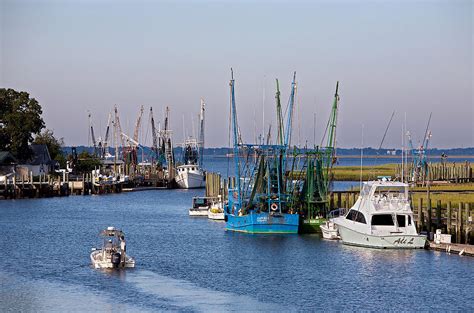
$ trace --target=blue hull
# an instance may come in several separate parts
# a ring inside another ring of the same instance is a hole
[[[268,234],[298,234],[299,218],[299,214],[288,214],[272,215],[266,212],[260,213],[250,212],[249,214],[242,216],[236,216],[231,214],[227,214],[226,230],[239,232],[259,234],[257,233]]]

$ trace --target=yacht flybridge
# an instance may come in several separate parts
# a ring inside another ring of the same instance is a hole
[[[343,243],[351,245],[379,248],[401,248],[405,249],[416,248],[424,248],[427,237],[418,234],[415,225],[408,190],[408,184],[399,182],[394,182],[383,176],[380,180],[371,182],[364,183],[360,196],[352,208],[343,216],[331,220],[336,224],[340,236]]]

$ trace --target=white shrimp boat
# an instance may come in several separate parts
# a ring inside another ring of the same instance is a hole
[[[419,235],[416,229],[410,202],[408,195],[408,184],[391,181],[384,176],[380,180],[371,182],[364,183],[360,196],[354,205],[345,216],[332,219],[338,230],[342,241],[344,244],[376,248],[390,248],[407,249],[424,248],[426,243],[426,236]]]
[[[180,189],[185,189],[201,188],[205,187],[205,174],[198,164],[187,164],[183,165],[177,166],[177,171],[176,175],[175,180]]]
[[[90,257],[92,265],[97,269],[105,269],[128,268],[135,268],[135,260],[126,254],[126,245],[124,232],[114,227],[109,227],[98,234],[103,238],[103,246],[101,249],[93,248]]]
[[[177,166],[177,171],[175,180],[179,188],[185,189],[200,188],[205,187],[205,172],[203,169],[203,160],[204,138],[204,118],[205,104],[203,99],[201,99],[200,116],[200,127],[199,142],[193,138],[186,139],[183,145],[183,165]]]

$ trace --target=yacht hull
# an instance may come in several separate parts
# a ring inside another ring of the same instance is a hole
[[[380,236],[376,236],[359,232],[339,224],[337,226],[343,244],[365,247],[387,249],[420,249],[425,247],[426,241],[426,236],[418,235],[411,235],[401,234]]]
[[[266,212],[258,213],[250,212],[250,213],[242,216],[238,216],[230,214],[226,215],[227,220],[226,225],[226,230],[238,232],[257,234],[298,234],[299,218],[299,214],[270,214]]]

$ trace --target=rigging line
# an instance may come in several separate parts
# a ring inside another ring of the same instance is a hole
[[[425,142],[427,138],[428,134],[428,130],[430,123],[432,115],[432,112],[430,112],[430,113],[427,125],[426,127],[424,136],[423,141],[423,147],[425,147]]]
[[[379,151],[382,147],[384,141],[386,137],[386,135],[388,131],[392,121],[395,114],[395,112],[394,110],[390,118],[390,119],[386,128],[380,144],[378,149]]]
[[[325,139],[326,137],[327,132],[329,127],[330,122],[330,118],[329,117],[326,128],[325,127],[325,131],[321,140],[320,147],[322,147]]]
[[[376,152],[376,163],[379,158],[380,150],[386,137],[386,135],[388,131],[392,121],[395,114],[395,111],[393,111],[387,125],[381,141],[379,146]],[[371,170],[371,176],[375,177],[375,167],[372,167]]]

